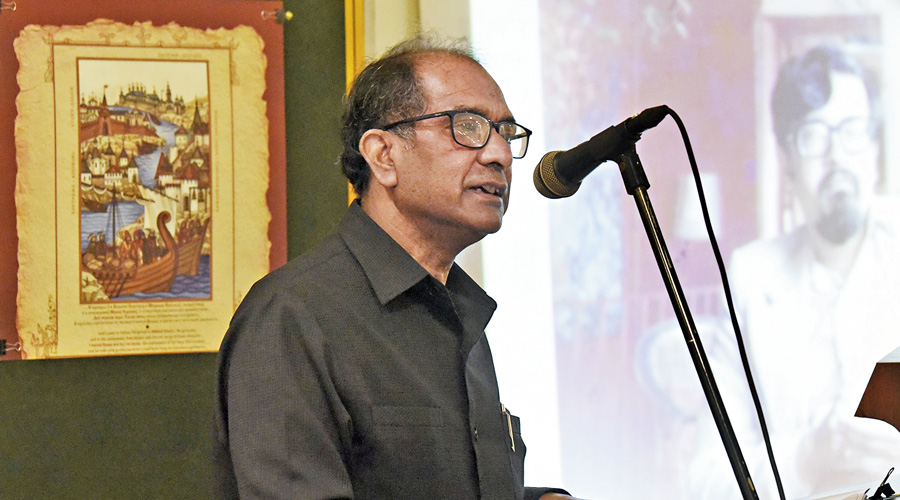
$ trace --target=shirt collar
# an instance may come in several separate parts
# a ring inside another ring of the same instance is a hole
[[[349,207],[340,225],[338,232],[350,251],[362,267],[380,302],[385,304],[404,292],[429,275],[425,269],[417,262],[374,221],[363,211],[357,199]]]
[[[338,232],[350,251],[360,264],[379,300],[384,305],[431,275],[414,259],[374,221],[363,210],[357,199],[349,207],[339,227]],[[493,311],[497,304],[459,266],[454,263],[449,273],[447,286],[454,294],[462,294]]]

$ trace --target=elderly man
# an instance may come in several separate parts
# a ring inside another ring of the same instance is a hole
[[[491,354],[484,331],[496,305],[453,261],[464,248],[499,230],[509,202],[512,160],[524,155],[531,132],[516,123],[497,84],[465,49],[418,38],[399,45],[361,71],[349,95],[344,119],[342,167],[359,197],[349,208],[338,230],[316,248],[257,282],[237,311],[220,350],[217,461],[220,498],[265,499],[533,499],[566,498],[561,490],[523,487],[524,446],[518,420],[501,404]]]
[[[791,60],[782,67],[772,97],[773,123],[788,181],[805,222],[791,232],[774,239],[754,242],[733,252],[731,274],[738,312],[773,439],[773,446],[788,498],[859,485],[876,486],[891,466],[900,465],[900,434],[884,422],[853,417],[875,363],[900,344],[900,309],[896,306],[900,269],[894,261],[897,252],[896,209],[887,209],[886,200],[875,195],[880,172],[876,95],[857,62],[835,47],[821,46]]]

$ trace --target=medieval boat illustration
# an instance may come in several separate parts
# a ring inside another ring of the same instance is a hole
[[[125,258],[112,260],[118,265],[105,264],[92,266],[90,262],[86,265],[88,271],[92,273],[102,287],[107,296],[111,298],[142,292],[146,293],[161,292],[170,290],[174,281],[178,264],[178,248],[166,224],[172,216],[167,212],[161,212],[157,218],[156,225],[163,243],[162,247],[155,252],[158,257],[152,258],[146,263]]]
[[[212,253],[209,233],[211,214],[211,180],[209,107],[208,96],[199,95],[191,104],[175,93],[167,81],[161,92],[139,80],[125,85],[117,81],[114,86],[105,82],[81,93],[79,132],[81,168],[80,176],[82,301],[93,302],[109,299],[130,300],[162,300],[210,297],[210,272],[208,255]],[[119,74],[132,63],[121,61],[82,61],[86,65],[116,69]],[[108,87],[118,88],[118,99],[111,105],[107,98]]]
[[[179,258],[176,274],[179,275],[194,276],[198,274],[200,257],[202,253],[205,239],[210,220],[207,216],[201,223],[185,224],[179,233],[176,239],[176,247]]]

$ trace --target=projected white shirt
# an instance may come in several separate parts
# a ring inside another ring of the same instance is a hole
[[[898,250],[898,233],[888,219],[898,211],[887,209],[883,200],[871,212],[861,249],[845,278],[818,262],[804,239],[803,228],[779,238],[752,243],[733,252],[730,278],[747,348],[773,440],[773,446],[787,496],[795,498],[874,481],[873,489],[890,467],[900,465],[900,432],[885,422],[853,417],[874,366],[882,357],[900,345],[900,268],[894,259]]]

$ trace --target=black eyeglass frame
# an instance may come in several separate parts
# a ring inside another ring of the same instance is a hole
[[[499,122],[494,122],[478,113],[466,110],[448,110],[404,119],[379,127],[382,130],[388,130],[395,127],[441,116],[448,116],[450,119],[450,128],[452,137],[455,142],[460,145],[472,149],[480,149],[486,146],[490,139],[490,133],[485,139],[484,143],[479,146],[474,146],[462,143],[456,137],[454,123],[455,116],[461,114],[468,114],[477,116],[485,120],[494,131],[509,144],[513,139],[525,138],[525,146],[519,156],[513,154],[513,159],[520,159],[524,157],[527,152],[530,137],[533,132],[529,129],[514,121],[506,120]],[[501,124],[512,124],[525,131],[524,135],[520,134],[512,137],[506,138],[500,135],[500,128]]]

